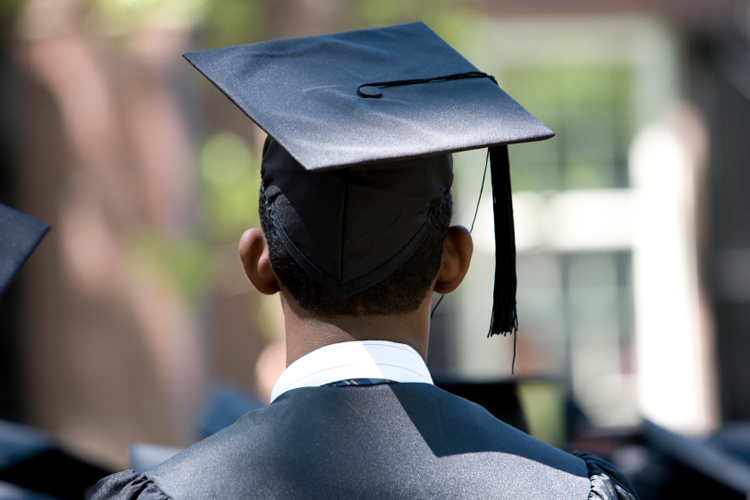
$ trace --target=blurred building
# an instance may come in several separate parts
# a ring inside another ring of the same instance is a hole
[[[559,134],[544,144],[511,146],[519,271],[519,303],[518,374],[544,376],[572,389],[573,396],[599,426],[635,424],[643,415],[670,428],[696,434],[707,433],[721,421],[746,418],[748,348],[741,314],[746,280],[742,238],[747,228],[741,154],[746,134],[747,62],[747,7],[744,3],[660,2],[557,3],[535,2],[520,9],[500,2],[482,2],[488,17],[477,23],[459,45],[472,61],[499,77],[500,85]],[[508,376],[514,347],[511,341],[490,343],[469,334],[486,330],[491,293],[486,275],[492,266],[491,219],[483,218],[490,207],[480,208],[475,230],[477,250],[473,272],[454,307],[458,337],[452,341],[458,359],[452,372],[479,378]],[[479,187],[470,181],[481,176],[482,158],[476,156],[456,163],[474,171],[458,183],[464,224],[470,224]]]
[[[548,415],[559,416],[566,386],[592,420],[601,425],[631,425],[643,415],[672,429],[702,434],[722,422],[750,418],[750,336],[750,210],[744,153],[750,128],[750,77],[748,4],[738,0],[551,1],[453,0],[150,0],[17,0],[0,6],[3,37],[0,58],[0,200],[51,224],[53,230],[0,304],[0,410],[4,415],[51,430],[81,453],[123,467],[131,440],[185,446],[197,437],[197,421],[210,384],[227,380],[249,392],[256,390],[255,362],[265,347],[282,333],[277,300],[261,297],[246,283],[235,250],[241,231],[255,224],[261,132],[225,98],[190,69],[180,56],[186,50],[384,25],[422,19],[558,134],[545,143],[511,146],[518,255],[520,331],[517,340],[516,375],[546,379],[548,385],[525,384],[521,396]],[[515,339],[485,339],[491,306],[492,230],[487,185],[474,230],[476,260],[461,292],[444,300],[435,315],[429,365],[439,375],[479,379],[509,378]],[[475,152],[456,156],[456,224],[472,225],[485,156]]]
[[[703,165],[703,128],[699,118],[682,101],[679,86],[679,43],[671,29],[649,16],[616,16],[535,18],[485,21],[474,45],[481,67],[491,67],[501,86],[559,134],[545,144],[511,146],[518,246],[519,302],[518,374],[557,378],[572,389],[573,395],[595,422],[603,426],[636,424],[642,414],[682,430],[701,431],[713,425],[712,366],[703,359],[705,332],[697,271],[695,179]],[[458,331],[482,331],[490,303],[475,297],[492,297],[484,278],[493,263],[492,219],[480,216],[476,225],[477,256],[488,268],[474,268],[475,278],[463,289],[459,314],[465,326]],[[489,349],[481,336],[464,336],[458,350],[468,375],[501,376],[509,372],[512,342],[496,342]],[[477,182],[462,199],[463,213],[470,217]],[[666,364],[662,354],[669,350],[676,354]],[[481,167],[481,158],[471,161]]]

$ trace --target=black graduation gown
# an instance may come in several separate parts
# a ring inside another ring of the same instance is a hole
[[[195,445],[145,474],[125,471],[99,481],[89,499],[155,499],[330,498],[494,498],[511,500],[534,499],[632,499],[626,487],[626,480],[609,464],[589,455],[574,456],[543,443],[499,421],[480,406],[428,384],[405,383],[352,387],[323,387],[295,389],[282,395],[271,406],[245,414],[233,425]]]

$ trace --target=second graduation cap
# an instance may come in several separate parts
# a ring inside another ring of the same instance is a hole
[[[48,225],[29,216],[4,205],[0,204],[0,297],[10,284],[50,228]]]
[[[405,263],[421,244],[434,221],[436,211],[452,184],[451,152],[490,147],[496,241],[496,275],[493,314],[490,335],[516,331],[515,309],[515,252],[507,144],[547,139],[555,134],[499,88],[494,78],[480,71],[421,22],[390,27],[321,36],[274,41],[188,53],[185,57],[270,136],[263,151],[263,188],[271,201],[269,211],[286,252],[314,279],[340,301],[376,285]]]

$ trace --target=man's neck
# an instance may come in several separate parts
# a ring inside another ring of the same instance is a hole
[[[350,341],[383,340],[407,344],[416,350],[426,362],[428,348],[430,319],[430,301],[427,297],[417,310],[406,314],[394,315],[352,316],[343,316],[323,317],[301,308],[297,302],[282,292],[282,303],[284,308],[287,354],[287,366],[303,356],[327,345]]]

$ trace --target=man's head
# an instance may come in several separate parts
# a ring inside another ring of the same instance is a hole
[[[259,213],[270,265],[280,285],[305,309],[319,316],[362,316],[404,314],[414,311],[422,304],[438,278],[443,262],[443,250],[452,214],[450,187],[452,180],[452,163],[450,155],[403,161],[389,161],[330,172],[309,172],[276,142],[269,138],[264,148]]]
[[[330,186],[337,192],[346,176],[379,176],[368,169],[379,162],[411,162],[415,159],[446,159],[448,153],[488,147],[492,186],[496,244],[496,270],[490,335],[514,333],[517,328],[514,226],[507,145],[550,138],[555,134],[498,87],[496,79],[475,67],[422,22],[382,28],[295,39],[279,40],[189,53],[184,56],[293,157],[301,170],[319,173],[320,193],[324,195]],[[419,221],[420,231],[391,230],[390,215],[398,213],[399,200],[383,206],[382,218],[374,224],[350,224],[356,233],[317,231],[319,221],[330,225],[337,219],[307,203],[305,211],[297,210],[292,200],[277,218],[276,203],[287,203],[264,179],[271,217],[285,251],[307,274],[327,289],[338,302],[377,285],[407,262],[424,240],[429,226]],[[373,268],[370,261],[388,243],[403,250]],[[428,210],[438,210],[451,184],[437,190],[441,199],[429,204]],[[359,248],[342,259],[340,235],[349,238],[343,244]],[[338,200],[343,204],[365,198],[352,196],[324,197],[320,200]],[[365,230],[376,236],[375,242],[358,238],[357,232]],[[404,190],[429,184],[401,182]],[[296,236],[288,238],[286,227],[299,228]],[[287,187],[292,195],[301,183],[292,182]],[[313,246],[298,245],[299,241],[315,242]],[[438,185],[444,178],[433,176]]]
[[[437,275],[441,264],[444,240],[449,228],[452,214],[452,198],[449,192],[442,203],[435,221],[429,230],[424,240],[413,255],[403,265],[377,284],[346,299],[338,300],[323,286],[317,282],[298,264],[290,256],[283,246],[269,213],[265,191],[260,191],[259,210],[261,226],[267,242],[272,269],[284,287],[299,304],[303,308],[322,316],[343,315],[347,316],[401,314],[415,311],[425,298]]]

